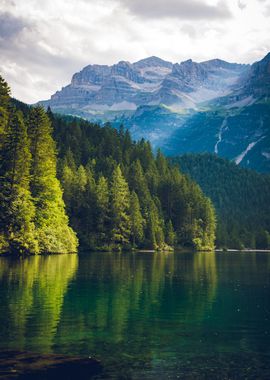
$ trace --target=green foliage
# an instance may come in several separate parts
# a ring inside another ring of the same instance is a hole
[[[113,244],[117,244],[124,245],[129,242],[130,234],[130,197],[128,185],[123,175],[119,165],[113,170],[112,177],[110,187],[110,206],[111,214],[110,212],[111,224],[111,240]]]
[[[39,250],[38,243],[36,236],[34,223],[35,209],[29,188],[31,157],[26,127],[23,120],[22,114],[14,109],[12,109],[9,116],[8,127],[1,149],[1,160],[0,172],[1,184],[0,197],[1,201],[0,214],[0,250],[8,250],[12,252],[16,251],[22,253],[32,252],[36,254]]]
[[[64,196],[72,227],[77,231],[81,247],[86,248],[102,248],[109,249],[133,246],[156,249],[167,249],[169,245],[187,246],[196,249],[213,249],[215,234],[215,214],[210,201],[206,199],[199,187],[180,172],[178,168],[171,165],[160,151],[155,157],[148,142],[142,140],[138,142],[132,142],[128,132],[121,128],[119,132],[107,125],[101,127],[83,120],[67,116],[51,115],[60,158],[58,162],[58,171],[64,191]],[[85,182],[82,167],[89,178],[86,186]],[[81,179],[78,183],[78,175]]]
[[[270,176],[256,173],[250,170],[244,169],[229,161],[210,154],[190,154],[175,158],[171,160],[200,185],[205,194],[210,198],[215,206],[217,213],[217,223],[216,243],[218,247],[243,249],[244,247],[253,248],[269,248],[270,214],[270,205],[269,201],[270,187]],[[203,211],[208,212],[207,219],[215,219],[211,211],[211,207],[207,204]]]
[[[138,197],[135,191],[132,191],[130,198],[130,209],[131,231],[131,235],[133,246],[138,245],[139,245],[143,242],[144,232],[144,221],[143,217],[141,213],[140,205]]]
[[[72,252],[76,251],[77,243],[76,237],[69,226],[59,181],[56,177],[56,153],[55,144],[51,134],[51,124],[45,112],[42,107],[38,106],[30,110],[28,126],[28,133],[30,138],[32,158],[31,175],[31,180],[30,187],[36,209],[35,221],[39,242],[40,252]],[[79,193],[86,180],[83,166],[78,171],[77,186]]]
[[[4,79],[0,76],[0,148],[1,150],[1,145],[4,139],[8,122],[8,111],[10,90],[7,83],[6,83]]]
[[[19,102],[13,102],[16,106],[12,106],[9,96],[9,88],[0,76],[0,177],[1,181],[0,196],[0,251],[6,251],[20,253],[67,252],[76,251],[77,239],[73,231],[68,225],[68,218],[65,211],[60,183],[56,177],[56,151],[50,122],[42,107],[28,108],[24,105],[24,114],[16,109],[21,107]]]

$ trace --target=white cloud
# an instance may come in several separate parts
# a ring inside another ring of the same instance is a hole
[[[24,101],[33,102],[47,98],[58,89],[69,83],[73,73],[80,70],[86,65],[92,63],[112,64],[120,60],[134,61],[152,55],[176,62],[190,58],[200,61],[217,57],[234,62],[252,62],[262,58],[270,49],[269,33],[270,27],[267,12],[270,0],[222,0],[90,0],[47,0],[43,2],[39,0],[0,0],[0,71],[7,80],[12,88],[14,96]]]

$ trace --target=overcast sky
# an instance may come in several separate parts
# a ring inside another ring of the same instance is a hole
[[[33,102],[48,98],[57,90],[69,83],[72,75],[88,64],[94,63],[103,64],[112,64],[122,60],[134,61],[153,55],[174,62],[179,62],[191,58],[197,62],[218,57],[232,62],[249,63],[259,60],[270,51],[270,0],[42,0],[0,0],[0,72],[9,83],[14,97],[26,102]]]

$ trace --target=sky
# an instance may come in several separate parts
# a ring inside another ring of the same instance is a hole
[[[42,0],[0,0],[0,73],[8,82],[12,90],[12,95],[23,102],[32,103],[49,98],[53,93],[69,83],[73,74],[89,64],[114,64],[121,60],[133,62],[152,55],[174,62],[180,62],[190,58],[198,62],[214,58],[220,58],[231,62],[252,63],[261,59],[270,51],[270,0]]]

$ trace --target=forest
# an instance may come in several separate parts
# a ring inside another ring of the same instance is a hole
[[[0,251],[5,252],[22,254],[27,253],[35,254],[40,253],[58,253],[73,252],[77,250],[78,241],[76,235],[69,225],[65,209],[60,182],[56,176],[57,160],[55,143],[52,137],[52,129],[51,124],[43,108],[39,107],[28,108],[26,117],[11,101],[9,88],[6,82],[0,76],[0,179],[1,183],[0,190]]]
[[[78,118],[53,114],[50,109],[46,111],[40,106],[30,107],[11,98],[8,84],[1,77],[0,82],[0,175],[1,182],[0,195],[0,251],[26,253],[75,252],[79,243],[80,249],[107,250],[117,250],[139,248],[159,250],[170,249],[175,246],[187,247],[199,250],[209,250],[214,248],[216,223],[215,212],[211,202],[202,192],[197,184],[179,171],[178,167],[170,163],[160,152],[153,154],[150,144],[144,140],[133,142],[127,130],[121,127],[118,131],[107,125],[102,127]]]
[[[188,154],[172,159],[173,163],[178,165],[183,172],[189,175],[192,179],[198,183],[203,191],[212,201],[215,207],[217,215],[217,220],[216,243],[217,247],[241,249],[245,247],[251,248],[264,249],[270,248],[270,204],[269,200],[270,188],[270,176],[265,174],[260,174],[252,170],[245,169],[238,166],[235,163],[208,153],[202,154]]]

